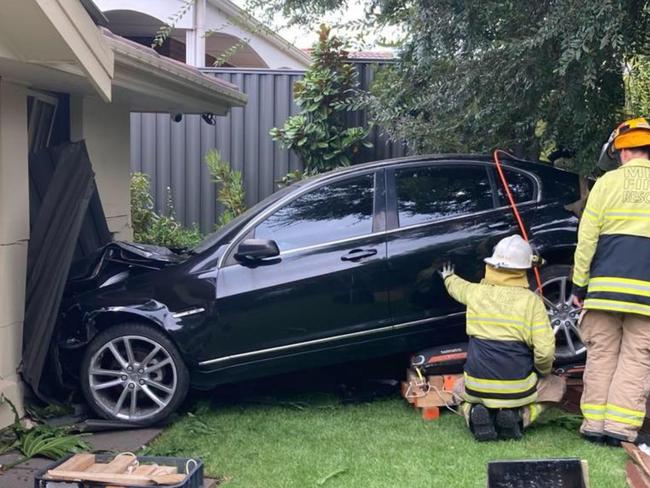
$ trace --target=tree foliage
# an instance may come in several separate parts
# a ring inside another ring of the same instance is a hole
[[[628,61],[648,49],[649,0],[602,0],[595,2],[576,0],[540,0],[531,2],[510,0],[366,0],[367,23],[374,25],[400,25],[404,34],[399,51],[399,61],[380,76],[373,90],[376,121],[395,139],[406,139],[412,151],[485,151],[497,146],[511,149],[524,156],[535,157],[557,148],[570,148],[576,151],[575,165],[585,173],[594,165],[600,146],[614,126],[625,116],[625,71]],[[276,7],[293,13],[295,20],[300,21],[336,9],[350,7],[346,0],[275,0]]]
[[[220,154],[216,149],[212,149],[205,155],[205,160],[214,182],[218,184],[218,193],[217,198],[218,202],[222,204],[223,209],[219,217],[218,227],[226,224],[246,210],[245,197],[245,192],[241,172],[231,169],[228,163],[223,160]]]
[[[331,36],[329,27],[322,25],[320,29],[319,40],[312,52],[313,61],[303,79],[294,83],[294,99],[301,111],[300,114],[290,117],[282,128],[275,128],[270,131],[271,136],[285,147],[296,152],[304,164],[306,174],[316,173],[338,167],[352,164],[361,147],[370,145],[365,141],[368,131],[362,127],[346,128],[345,117],[346,112],[361,109],[364,98],[358,88],[357,73],[353,65],[347,62],[347,53],[344,48],[344,43],[335,36]]]
[[[628,72],[626,77],[627,85],[627,90],[626,111],[630,116],[641,115],[650,116],[650,56],[645,56],[641,55],[632,59],[627,63],[628,67]]]

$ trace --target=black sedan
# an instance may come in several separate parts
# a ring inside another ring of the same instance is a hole
[[[464,340],[464,308],[449,297],[435,271],[446,260],[453,261],[460,276],[477,281],[483,276],[483,261],[498,240],[518,231],[491,160],[476,156],[424,156],[376,162],[333,171],[284,188],[223,227],[194,249],[176,252],[164,248],[115,242],[72,267],[57,329],[57,357],[65,376],[80,381],[87,401],[101,417],[143,424],[155,423],[177,409],[190,387],[208,390],[216,385],[294,370],[409,351]],[[579,219],[564,207],[580,198],[578,176],[543,164],[507,159],[504,171],[536,250],[546,259],[544,296],[558,337],[558,359],[570,361],[584,353],[567,287]]]

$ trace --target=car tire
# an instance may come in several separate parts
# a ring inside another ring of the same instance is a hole
[[[180,406],[187,394],[189,387],[189,373],[177,348],[165,334],[148,325],[139,323],[124,323],[107,328],[95,336],[86,348],[81,366],[80,377],[83,395],[91,408],[104,419],[120,421],[144,426],[156,424],[168,416]]]
[[[586,354],[586,348],[580,336],[578,322],[580,310],[571,303],[571,279],[572,267],[568,265],[551,265],[541,269],[541,278],[544,294],[544,303],[548,313],[550,321],[556,335],[556,366],[585,362]],[[537,285],[533,278],[530,285],[536,289]]]

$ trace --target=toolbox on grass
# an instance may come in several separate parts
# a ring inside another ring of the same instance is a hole
[[[488,463],[488,488],[522,488],[526,487],[545,488],[589,488],[588,472],[587,463],[579,459],[568,458],[564,459],[521,460],[509,461],[492,461]]]
[[[116,456],[109,453],[99,454],[74,454],[54,463],[47,468],[37,473],[34,480],[34,488],[149,488],[153,486],[163,486],[167,488],[203,488],[203,463],[201,459],[189,458],[153,456],[137,456],[137,467],[131,472],[136,475],[148,471],[152,471],[143,468],[156,466],[185,475],[183,480],[174,484],[157,484],[153,482],[142,484],[133,484],[125,481],[126,466],[122,472],[110,472],[100,469],[96,469],[98,465],[111,462],[115,463],[117,458],[124,455]],[[53,479],[50,473],[58,468],[76,469],[80,472],[92,472],[104,476],[117,475],[115,480],[105,481],[88,481]],[[81,456],[85,462],[78,464],[76,468],[72,468],[70,464],[74,458],[79,460]]]

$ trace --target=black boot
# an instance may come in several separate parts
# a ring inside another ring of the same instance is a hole
[[[586,431],[581,433],[582,436],[586,441],[597,444],[602,444],[606,442],[607,437],[602,433],[599,433]]]
[[[474,404],[470,411],[470,428],[476,440],[480,442],[489,441],[497,440],[497,434],[491,412],[482,404]]]
[[[520,409],[502,409],[497,412],[495,421],[499,439],[509,439],[518,440],[523,437],[522,418]]]
[[[642,432],[638,432],[637,436],[634,442],[634,444],[639,445],[645,444],[649,446],[650,446],[650,436],[646,433]]]

